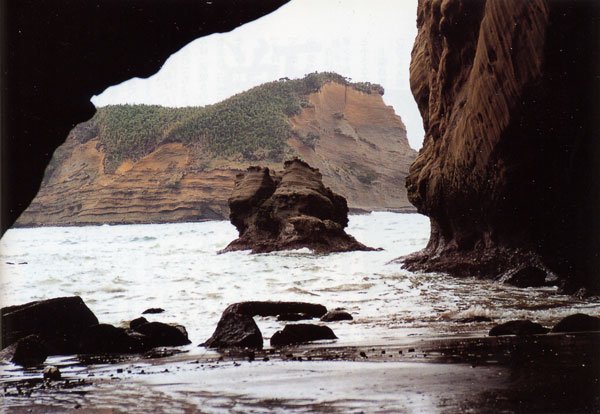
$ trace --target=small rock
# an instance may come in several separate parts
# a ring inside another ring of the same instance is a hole
[[[523,336],[528,335],[545,334],[550,330],[537,323],[532,322],[528,320],[514,320],[496,326],[492,328],[489,332],[489,336],[495,336],[512,335]]]
[[[55,366],[48,366],[44,368],[43,373],[43,377],[44,379],[55,380],[60,380],[61,378],[61,373],[59,369]]]
[[[140,317],[130,321],[129,325],[130,329],[134,329],[137,327],[146,323],[148,323],[148,321],[147,319],[143,317]]]
[[[600,318],[587,315],[581,313],[577,313],[564,318],[553,327],[552,330],[553,333],[564,332],[571,332],[594,331],[600,331]]]
[[[276,347],[281,346],[304,343],[318,340],[329,339],[337,339],[337,338],[331,329],[325,326],[309,324],[294,324],[292,325],[286,325],[283,330],[277,332],[272,336],[270,341],[271,345]]]
[[[320,320],[325,322],[329,322],[347,320],[353,320],[353,319],[352,315],[345,311],[341,310],[335,310],[327,312],[325,315],[322,316]]]
[[[156,314],[165,312],[165,310],[161,308],[149,308],[142,312],[142,314]]]

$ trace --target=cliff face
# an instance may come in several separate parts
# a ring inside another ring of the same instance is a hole
[[[180,124],[163,127],[168,131],[176,131],[138,157],[119,154],[118,163],[114,155],[107,163],[107,143],[101,139],[99,127],[85,122],[72,130],[65,143],[56,152],[46,171],[39,193],[17,222],[19,226],[76,225],[111,223],[151,223],[228,219],[227,200],[233,188],[236,174],[257,163],[276,170],[281,168],[281,161],[270,158],[266,151],[256,150],[247,157],[214,155],[201,140],[178,142],[177,129]],[[391,107],[385,105],[379,93],[370,93],[336,82],[326,82],[315,91],[302,97],[302,109],[287,118],[288,132],[281,137],[286,158],[299,156],[322,171],[324,184],[346,197],[350,208],[365,210],[412,210],[404,186],[404,179],[417,153],[409,147],[404,124]],[[215,143],[227,138],[216,136]]]
[[[567,290],[580,286],[597,288],[598,238],[598,168],[592,161],[598,154],[597,116],[598,68],[597,39],[598,8],[593,2],[513,1],[420,0],[418,8],[418,33],[412,53],[411,87],[423,118],[426,135],[423,147],[411,168],[407,181],[408,197],[419,211],[430,217],[432,228],[429,244],[425,250],[405,259],[407,268],[491,277],[506,277],[525,266],[540,268],[550,277],[559,276]]]

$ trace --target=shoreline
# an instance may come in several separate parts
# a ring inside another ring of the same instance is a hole
[[[473,412],[518,412],[527,411],[592,412],[600,411],[600,359],[597,352],[600,347],[600,332],[495,337],[423,338],[406,343],[340,347],[327,343],[258,351],[234,350],[221,352],[209,350],[200,355],[171,349],[174,353],[165,357],[115,356],[115,360],[90,358],[84,363],[76,356],[62,358],[63,380],[50,383],[41,382],[39,369],[26,370],[28,378],[6,378],[6,367],[2,366],[3,408],[11,413],[32,412],[48,412],[48,405],[61,412],[78,409],[94,412],[185,412],[201,410],[208,412],[307,412],[442,412],[457,413],[469,409]]]

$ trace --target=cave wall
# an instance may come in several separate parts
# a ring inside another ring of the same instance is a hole
[[[594,1],[507,0],[503,1],[419,0],[417,21],[418,31],[413,50],[410,71],[411,87],[421,113],[426,133],[424,144],[407,178],[408,197],[420,212],[431,217],[432,232],[427,249],[405,259],[408,268],[496,278],[526,262],[543,268],[560,279],[566,291],[583,286],[598,290],[599,252],[599,152],[598,107],[600,70],[598,49],[600,5]]]
[[[45,169],[55,148],[62,143],[75,125],[90,118],[95,110],[89,99],[95,94],[99,94],[107,87],[134,77],[147,77],[155,73],[170,55],[196,38],[216,32],[224,32],[269,13],[287,2],[287,0],[222,0],[209,2],[192,0],[151,1],[145,0],[95,0],[91,1],[69,0],[20,0],[16,1],[0,1],[1,127],[0,168],[0,235],[11,226],[37,193]]]

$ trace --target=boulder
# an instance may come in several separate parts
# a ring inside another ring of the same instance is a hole
[[[34,366],[42,364],[48,356],[48,352],[44,342],[40,336],[33,334],[20,339],[11,345],[0,351],[0,360],[10,361],[11,362],[25,367],[30,366]]]
[[[317,253],[322,253],[364,250],[375,250],[358,242],[344,231],[348,223],[348,206],[345,198],[333,192],[322,184],[322,176],[319,170],[298,159],[284,162],[284,170],[282,174],[273,173],[267,168],[251,167],[244,173],[238,174],[232,196],[228,201],[230,209],[230,221],[239,231],[239,237],[228,245],[222,252],[241,250],[251,250],[254,254],[274,251],[307,248]]]
[[[200,346],[212,348],[226,348],[237,347],[262,349],[263,345],[263,337],[258,327],[252,317],[243,313],[229,312],[226,310],[221,317],[214,332],[210,338]]]
[[[53,366],[48,366],[44,368],[43,373],[43,378],[49,380],[60,380],[61,378],[61,373],[59,369],[57,367]]]
[[[489,332],[489,336],[496,336],[511,335],[524,336],[528,335],[545,334],[550,330],[537,323],[532,322],[528,320],[514,320],[498,325],[494,326]]]
[[[547,272],[546,271],[534,266],[527,266],[509,271],[499,279],[502,282],[523,288],[530,287],[540,287],[546,285]]]
[[[90,326],[98,324],[98,320],[91,310],[86,306],[81,298],[77,296],[56,298],[32,302],[21,305],[5,307],[0,310],[2,331],[1,346],[3,348],[29,335],[36,334],[43,338],[51,354],[71,353],[73,338],[77,337],[79,333]]]
[[[317,318],[322,316],[327,312],[327,308],[323,305],[303,302],[262,301],[248,301],[233,304],[227,307],[224,313],[229,312],[247,315],[252,317],[255,316],[276,316],[284,314],[302,314],[308,317],[313,317]]]
[[[136,332],[142,334],[146,337],[145,342],[149,347],[168,346],[178,346],[190,344],[185,328],[171,325],[159,322],[146,322],[148,323],[139,324],[132,328]]]
[[[135,328],[141,325],[148,323],[148,321],[147,319],[143,317],[140,317],[130,321],[129,325],[130,329],[135,330]]]
[[[270,339],[271,346],[277,347],[296,344],[300,344],[314,341],[328,339],[337,339],[333,331],[329,327],[311,324],[294,324],[290,325],[286,325],[283,330],[276,332]]]
[[[595,317],[580,313],[578,313],[566,317],[561,320],[553,327],[551,332],[555,333],[560,332],[571,332],[594,331],[600,331],[600,317]]]
[[[347,320],[353,320],[353,318],[351,314],[345,311],[339,309],[335,309],[337,310],[330,311],[323,315],[320,320],[324,322],[329,322]]]
[[[147,339],[144,335],[107,324],[98,324],[88,328],[81,333],[78,352],[84,354],[132,353],[141,353],[149,348]]]

